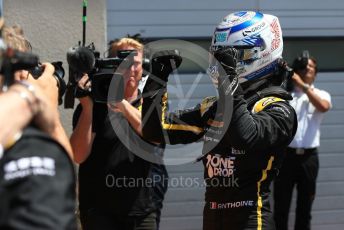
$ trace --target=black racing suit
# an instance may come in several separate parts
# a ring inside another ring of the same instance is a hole
[[[203,227],[204,230],[253,229],[275,229],[268,198],[270,193],[269,187],[278,170],[282,156],[280,154],[282,149],[290,143],[298,126],[294,109],[285,101],[291,99],[289,95],[279,87],[263,88],[264,93],[260,93],[249,96],[238,95],[233,98],[233,113],[228,129],[223,129],[224,125],[216,112],[217,102],[216,98],[208,98],[193,108],[167,114],[167,96],[165,88],[161,89],[150,97],[144,99],[143,108],[143,134],[145,138],[151,141],[169,143],[167,144],[189,143],[204,138],[203,152],[204,176],[206,187]]]

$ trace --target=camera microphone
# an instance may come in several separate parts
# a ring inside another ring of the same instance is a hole
[[[77,46],[79,47],[73,47],[68,50],[67,55],[67,60],[70,67],[74,70],[79,71],[77,72],[87,73],[91,71],[94,67],[95,65],[96,59],[93,52],[88,48],[87,47],[83,47]]]

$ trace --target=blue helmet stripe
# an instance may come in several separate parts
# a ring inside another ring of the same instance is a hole
[[[225,28],[216,28],[215,32],[217,32],[226,31],[231,29],[231,27],[227,27]]]
[[[240,24],[231,28],[231,33],[235,33],[236,32],[244,29],[252,25],[261,20],[262,20],[263,16],[263,14],[259,12],[256,12],[255,16],[250,20]]]

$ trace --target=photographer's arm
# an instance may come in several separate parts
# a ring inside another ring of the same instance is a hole
[[[88,157],[91,151],[91,150],[95,136],[95,133],[92,132],[92,119],[93,115],[92,113],[93,107],[93,103],[90,97],[79,98],[82,106],[82,110],[76,125],[70,138],[70,142],[73,149],[74,155],[74,161],[79,164],[85,161]]]
[[[42,66],[44,68],[44,72],[42,74],[38,79],[34,79],[30,74],[24,72],[24,74],[28,76],[27,80],[33,84],[37,84],[42,91],[37,93],[37,94],[40,99],[44,104],[42,108],[42,112],[36,116],[34,121],[42,130],[46,130],[46,132],[63,146],[68,153],[71,158],[73,158],[73,154],[71,145],[68,137],[62,125],[59,114],[58,109],[58,90],[56,79],[53,75],[55,70],[53,66],[49,63],[43,63]],[[49,119],[51,120],[50,124],[45,122]]]
[[[75,124],[73,132],[70,138],[70,142],[73,150],[74,156],[74,161],[79,164],[85,161],[88,157],[91,151],[91,150],[95,136],[95,133],[92,132],[93,108],[93,102],[90,97],[86,96],[86,97],[79,98],[81,106],[81,113],[77,115],[78,111],[75,111],[74,116],[78,116],[76,124]],[[89,86],[88,76],[85,74],[79,82],[79,87],[84,88]]]
[[[44,71],[42,75],[36,80],[35,80],[44,90],[45,95],[47,96],[50,101],[52,107],[52,111],[56,114],[54,121],[54,127],[51,133],[50,133],[52,137],[56,140],[63,146],[70,156],[72,159],[73,157],[73,153],[71,145],[69,139],[61,122],[58,110],[58,92],[59,90],[57,85],[56,78],[52,75],[54,74],[54,70],[53,69],[53,73],[46,71],[48,64],[51,68],[52,66],[51,64],[43,63],[42,65],[44,69]]]
[[[25,79],[28,81],[20,81],[10,87],[9,91],[1,95],[6,102],[2,103],[4,112],[1,112],[1,116],[5,116],[7,118],[2,119],[4,128],[1,127],[2,132],[1,133],[2,136],[0,140],[3,145],[9,145],[14,141],[17,133],[32,121],[38,128],[47,133],[59,142],[67,151],[72,158],[72,152],[70,144],[59,119],[59,116],[57,108],[57,90],[55,77],[52,77],[55,68],[50,64],[46,63],[44,65],[44,71],[39,80],[35,80],[29,75],[27,71],[18,71],[19,75],[19,79]],[[28,108],[31,112],[25,112]],[[21,98],[25,100],[20,100]]]
[[[11,145],[11,142],[15,141],[13,138],[28,124],[35,114],[34,113],[33,103],[36,99],[34,97],[25,87],[18,84],[13,85],[7,92],[0,94],[0,105],[1,103],[0,112],[0,144],[5,147]]]
[[[294,73],[293,77],[292,78],[296,86],[303,90],[307,95],[310,101],[317,110],[321,112],[326,112],[330,109],[331,105],[329,101],[326,100],[321,98],[320,96],[315,93],[314,89],[309,87],[309,85],[307,85],[297,73]]]
[[[320,96],[315,93],[314,89],[310,88],[309,89],[305,91],[310,101],[317,110],[324,113],[325,112],[327,112],[331,107],[331,106],[330,102],[326,100],[321,98]]]

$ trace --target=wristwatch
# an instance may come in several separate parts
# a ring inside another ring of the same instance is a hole
[[[310,89],[310,85],[306,83],[304,83],[302,87],[303,92],[305,92],[305,93]]]

